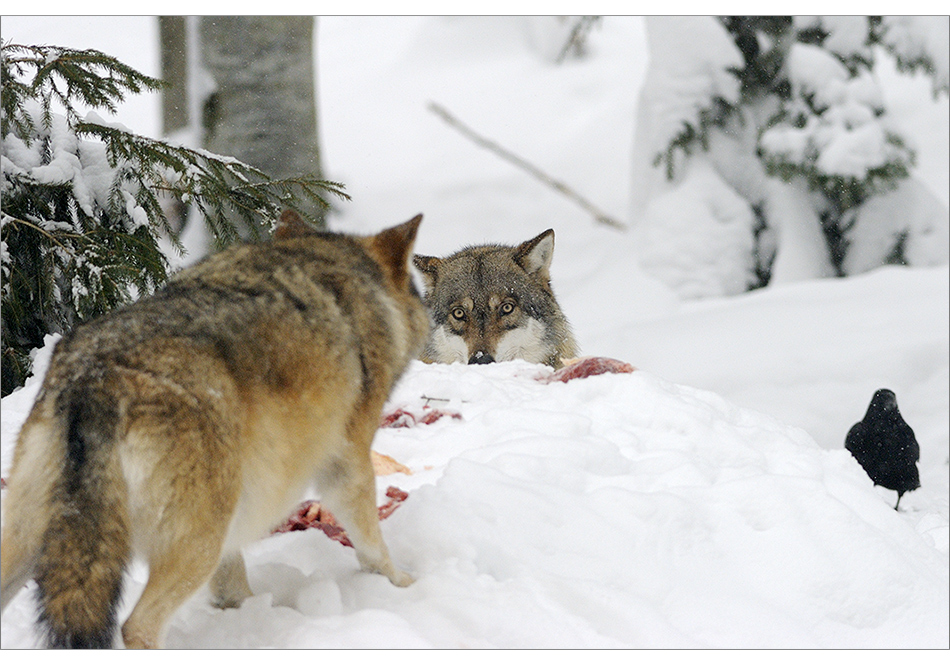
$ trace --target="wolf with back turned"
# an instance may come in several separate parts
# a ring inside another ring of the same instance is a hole
[[[74,330],[58,343],[38,398],[19,436],[5,501],[2,546],[2,602],[4,607],[30,577],[37,581],[41,623],[51,647],[110,647],[113,643],[123,570],[135,552],[149,564],[149,581],[121,632],[127,647],[159,647],[168,618],[206,581],[220,607],[235,607],[250,594],[240,547],[264,534],[286,516],[311,483],[348,532],[363,570],[385,574],[394,585],[407,586],[413,578],[394,567],[379,529],[370,447],[390,388],[425,343],[430,323],[411,278],[408,262],[421,216],[368,238],[311,231],[294,213],[285,213],[271,241],[233,246],[176,275],[157,293]]]
[[[518,359],[560,368],[565,360],[577,356],[578,348],[568,322],[556,300],[550,284],[550,269],[554,246],[554,230],[547,231],[515,247],[495,244],[467,247],[445,258],[416,255],[413,263],[422,273],[426,289],[425,301],[433,320],[434,329],[420,360],[427,362],[480,364]]]

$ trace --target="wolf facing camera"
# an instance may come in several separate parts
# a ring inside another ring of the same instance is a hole
[[[407,586],[414,579],[393,565],[379,527],[370,449],[384,403],[398,377],[423,348],[429,329],[428,315],[414,287],[408,263],[421,216],[368,238],[317,232],[289,211],[283,215],[272,240],[234,246],[176,274],[160,291],[73,330],[57,344],[41,390],[19,436],[5,501],[2,546],[2,602],[4,606],[31,577],[37,582],[41,624],[51,647],[111,647],[125,568],[135,553],[148,562],[148,583],[121,631],[125,647],[158,647],[166,624],[176,609],[207,581],[218,607],[235,607],[251,594],[240,547],[269,533],[291,510],[311,483],[349,534],[362,569],[385,575],[394,585]]]
[[[433,320],[433,330],[421,358],[424,362],[481,364],[519,359],[561,368],[565,360],[578,356],[578,348],[568,321],[558,304],[550,284],[550,268],[554,247],[554,231],[550,229],[514,247],[494,244],[467,247],[445,258],[416,255],[412,262],[422,274],[426,290],[425,301]]]

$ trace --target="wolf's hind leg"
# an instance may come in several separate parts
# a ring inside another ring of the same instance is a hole
[[[223,556],[210,582],[210,588],[214,599],[213,604],[219,608],[238,608],[242,602],[253,594],[248,583],[243,555],[239,551]]]
[[[0,549],[0,610],[4,609],[33,575],[42,544],[42,538],[48,523],[44,516],[36,515],[49,508],[42,506],[24,510],[22,503],[30,500],[20,492],[18,497],[10,496],[4,500],[5,509],[9,508],[6,515]],[[41,518],[38,522],[32,518]]]
[[[31,417],[21,432],[18,452],[3,503],[4,517],[2,540],[0,544],[0,608],[5,608],[32,576],[42,545],[43,536],[47,529],[52,511],[50,504],[53,482],[61,465],[50,442],[56,441],[57,433],[55,428]]]
[[[149,576],[144,591],[121,631],[126,647],[161,647],[165,625],[177,609],[211,578],[218,566],[240,489],[240,476],[235,457],[230,455],[228,431],[208,415],[198,411],[189,414],[182,408],[174,431],[163,425],[147,432],[138,442],[140,448],[148,449],[148,441],[174,440],[174,446],[166,445],[162,465],[154,468],[149,487],[163,489],[157,496],[150,496],[156,523],[150,523],[144,517],[143,553],[149,564]],[[191,427],[183,430],[180,423],[188,423]]]
[[[148,582],[131,615],[122,627],[123,640],[127,648],[161,648],[164,628],[173,613],[211,577],[215,567],[221,544],[212,539],[191,535],[176,548],[167,549],[156,557],[150,558]]]
[[[0,611],[5,608],[32,576],[39,548],[31,548],[35,544],[29,543],[25,549],[23,543],[15,543],[13,538],[5,533],[0,548],[0,563],[2,563],[2,576],[0,576]]]

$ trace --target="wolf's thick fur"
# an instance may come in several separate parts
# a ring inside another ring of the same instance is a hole
[[[315,482],[324,503],[347,529],[363,569],[384,574],[396,585],[409,585],[411,577],[393,566],[379,529],[370,448],[384,403],[395,381],[424,345],[430,323],[409,274],[408,260],[421,217],[367,238],[312,232],[293,214],[284,214],[273,241],[235,246],[177,274],[161,291],[76,330],[58,344],[39,396],[19,436],[7,493],[2,543],[2,601],[4,606],[29,578],[37,579],[42,620],[51,646],[112,646],[123,570],[133,553],[139,553],[149,564],[149,582],[122,631],[126,647],[158,647],[166,623],[174,611],[206,581],[220,606],[235,606],[250,594],[240,548],[282,520],[309,484]]]
[[[554,246],[554,230],[547,230],[538,236],[515,247],[494,244],[468,247],[444,258],[416,255],[413,262],[423,275],[426,288],[425,302],[432,316],[434,328],[420,360],[427,362],[486,363],[519,359],[560,368],[564,360],[577,356],[578,348],[569,324],[557,302],[550,285],[550,269]]]

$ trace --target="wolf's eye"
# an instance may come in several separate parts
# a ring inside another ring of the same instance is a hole
[[[514,304],[510,302],[505,302],[500,306],[500,311],[502,315],[507,315],[513,312],[514,308]]]
[[[457,320],[461,321],[465,319],[465,310],[460,307],[455,307],[451,312],[452,316]]]

